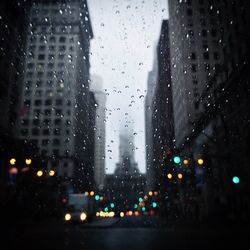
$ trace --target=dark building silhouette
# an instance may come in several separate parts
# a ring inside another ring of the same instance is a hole
[[[184,206],[190,207],[189,201],[193,201],[193,211],[198,206],[199,218],[215,215],[219,218],[248,220],[250,212],[249,195],[249,140],[249,100],[249,8],[248,1],[181,1],[169,1],[170,12],[171,50],[173,75],[175,87],[175,105],[174,112],[179,124],[175,127],[177,144],[182,153],[183,157],[189,157],[190,161],[189,169],[193,171],[193,179],[185,195],[191,197]],[[180,101],[182,94],[187,92],[194,93],[195,97],[182,106]],[[204,167],[198,167],[197,158],[204,158]],[[239,184],[235,185],[232,180],[235,175],[241,179]],[[189,118],[185,119],[186,114],[190,114]],[[203,70],[195,70],[196,66]],[[186,69],[186,74],[183,73],[182,69]],[[190,70],[185,66],[190,65]],[[189,56],[185,60],[185,55]]]
[[[6,134],[13,135],[14,131],[14,125],[18,117],[18,104],[20,100],[20,89],[22,78],[23,65],[24,49],[24,36],[26,28],[25,22],[27,22],[26,18],[25,11],[23,4],[18,5],[15,1],[11,1],[3,0],[0,4],[0,12],[1,20],[0,25],[1,31],[1,37],[0,46],[1,50],[0,73],[0,115],[1,117],[0,122],[1,134]]]
[[[110,175],[106,175],[105,184],[105,188],[106,196],[109,201],[114,201],[116,204],[116,211],[123,211],[133,209],[133,205],[138,202],[138,198],[143,195],[146,187],[146,180],[145,175],[140,173],[136,163],[134,161],[134,157],[133,144],[132,147],[130,143],[130,138],[127,136],[122,134],[120,137],[120,162],[116,164],[116,168],[114,174]]]
[[[47,174],[51,169],[56,171],[57,177],[65,181],[65,184],[72,185],[70,179],[74,179],[78,183],[93,184],[86,175],[87,181],[84,179],[79,179],[78,172],[84,165],[84,170],[88,175],[92,175],[93,160],[92,153],[94,145],[93,140],[93,116],[95,112],[95,101],[93,95],[89,90],[89,54],[90,40],[93,36],[86,1],[36,1],[31,3],[28,18],[29,22],[27,35],[24,65],[25,65],[22,88],[21,101],[19,109],[19,121],[17,124],[17,130],[20,139],[29,141],[36,145],[44,162],[42,167]]]
[[[155,99],[154,100],[155,94],[154,95],[157,82],[158,67],[157,62],[158,64],[157,57],[157,53],[155,53],[155,58],[153,64],[153,70],[148,73],[147,92],[145,99],[144,107],[145,109],[145,130],[146,152],[146,167],[147,187],[148,191],[151,191],[154,187],[155,178],[153,168],[154,161],[153,163],[154,156],[153,153],[153,122],[152,118],[153,114],[153,110]]]
[[[153,145],[152,149],[153,153],[153,160],[152,169],[154,182],[153,189],[159,191],[160,191],[160,199],[162,202],[162,206],[167,202],[163,202],[167,195],[166,191],[167,183],[167,177],[166,179],[167,170],[164,161],[165,157],[174,149],[174,129],[173,118],[172,95],[171,73],[170,60],[170,56],[168,28],[168,21],[164,20],[162,24],[160,36],[157,48],[158,70],[156,85],[154,95],[152,118],[153,139]]]

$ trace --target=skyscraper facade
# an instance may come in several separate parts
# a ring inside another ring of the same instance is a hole
[[[82,108],[79,112],[79,107],[84,107],[84,102],[89,102],[90,96],[88,87],[89,73],[89,41],[93,36],[91,26],[89,19],[87,6],[85,1],[57,2],[50,1],[42,2],[39,1],[32,4],[30,11],[26,50],[25,67],[23,84],[22,99],[20,107],[20,121],[18,125],[19,135],[22,140],[29,140],[39,148],[39,153],[44,161],[44,165],[49,169],[54,168],[59,176],[68,177],[72,177],[74,173],[74,163],[75,159],[80,157],[79,149],[79,143],[76,138],[82,138],[81,135],[85,132],[81,129],[82,123],[88,123],[82,120]]]
[[[102,81],[101,77],[96,75],[92,75],[91,78],[91,90],[94,94],[96,102],[96,106],[95,127],[94,126],[95,134],[95,138],[94,161],[94,173],[96,185],[98,189],[103,189],[104,185],[105,177],[105,133],[106,124],[105,122],[106,116],[106,94],[103,92],[102,87]]]

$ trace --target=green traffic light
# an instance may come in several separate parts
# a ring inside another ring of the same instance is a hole
[[[108,212],[108,207],[105,207],[104,210],[106,212]]]
[[[174,163],[179,164],[181,162],[181,158],[178,156],[174,156],[173,161],[174,159]]]
[[[155,209],[157,207],[157,203],[155,202],[153,202],[152,205]]]
[[[134,204],[134,208],[137,209],[138,207],[138,205],[136,204]]]
[[[114,203],[111,203],[110,206],[112,208],[114,208],[115,204],[114,206]]]
[[[143,198],[140,197],[139,200],[139,202],[143,202]]]
[[[233,183],[235,184],[239,184],[240,182],[240,181],[239,177],[235,176],[232,178]]]
[[[95,199],[97,202],[100,198],[100,196],[99,195],[95,195]]]
[[[142,207],[142,210],[143,212],[147,210],[146,209],[145,207]]]

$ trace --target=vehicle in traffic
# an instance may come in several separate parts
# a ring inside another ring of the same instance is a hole
[[[93,218],[94,212],[93,200],[89,197],[86,197],[84,194],[80,193],[73,193],[68,195],[68,203],[65,211],[64,218],[66,222],[85,222],[89,221]]]

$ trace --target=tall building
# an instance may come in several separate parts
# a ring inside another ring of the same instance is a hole
[[[156,86],[154,94],[153,110],[152,117],[153,141],[153,160],[152,169],[154,180],[153,189],[160,191],[159,196],[162,203],[161,206],[161,210],[164,210],[167,202],[166,197],[169,197],[167,183],[166,179],[168,168],[172,167],[168,164],[164,164],[165,158],[173,151],[175,146],[174,141],[174,122],[173,113],[172,90],[171,73],[170,54],[169,33],[168,20],[164,20],[163,19],[157,48],[158,68]]]
[[[176,141],[183,154],[190,157],[195,174],[194,179],[196,188],[193,196],[200,202],[199,206],[202,215],[221,212],[221,216],[242,217],[246,216],[246,211],[249,206],[249,185],[247,180],[250,175],[248,165],[248,140],[250,132],[249,121],[250,114],[246,108],[249,104],[249,75],[248,71],[249,65],[249,9],[247,1],[235,1],[231,0],[223,1],[209,1],[197,0],[175,1],[169,0],[172,69],[173,87],[173,95]],[[243,178],[242,189],[236,194],[231,180],[235,174]],[[204,157],[204,169],[197,170],[196,160],[200,157]],[[222,210],[223,206],[227,206],[227,210]],[[225,204],[219,204],[222,199]],[[248,219],[250,214],[248,210]]]
[[[152,166],[156,179],[158,174],[164,174],[160,166],[162,163],[166,154],[172,150],[174,146],[174,134],[173,119],[172,96],[171,71],[170,64],[170,55],[168,29],[168,20],[163,20],[157,49],[158,67],[157,78],[154,96],[152,117],[153,143],[153,166]]]
[[[102,80],[100,76],[94,75],[92,76],[91,77],[91,90],[94,94],[96,102],[96,106],[95,126],[94,131],[95,129],[95,139],[94,162],[94,172],[95,180],[97,188],[101,190],[104,188],[105,174],[105,134],[106,104],[106,94],[103,92],[102,87]]]
[[[155,180],[153,170],[153,125],[152,121],[153,111],[154,95],[157,79],[157,73],[158,73],[156,55],[155,57],[155,58],[152,71],[149,72],[148,76],[147,89],[147,93],[145,97],[145,104],[144,102],[145,108],[145,129],[146,151],[146,168],[147,184],[147,188],[152,191],[153,185]],[[156,51],[155,52],[155,56],[156,54],[157,55]]]
[[[0,33],[1,31],[0,48],[1,57],[0,64],[0,115],[3,119],[0,119],[0,134],[4,134],[10,136],[14,136],[14,125],[17,119],[18,115],[18,105],[19,101],[21,80],[23,68],[24,46],[24,35],[26,32],[25,25],[27,21],[24,7],[24,3],[19,5],[12,1],[3,0],[0,4]]]
[[[200,96],[202,91],[206,86],[209,80],[214,73],[216,68],[223,62],[224,56],[222,48],[223,42],[220,35],[222,31],[219,21],[223,12],[221,8],[217,8],[218,1],[189,0],[185,1],[179,1],[169,0],[169,9],[170,17],[169,21],[170,35],[173,91],[173,100],[176,144],[179,148],[188,138],[189,134],[196,119],[203,110],[203,108],[200,104]]]
[[[81,160],[86,149],[87,142],[83,141],[88,137],[83,126],[88,126],[90,113],[87,117],[86,108],[90,106],[92,98],[88,87],[89,73],[89,46],[90,40],[93,36],[86,1],[79,1],[66,1],[58,2],[48,1],[34,2],[30,8],[28,32],[27,39],[24,78],[20,110],[19,135],[22,140],[29,140],[39,148],[39,153],[48,169],[55,168],[58,176],[65,177],[74,177],[74,165],[79,168],[82,165]]]

